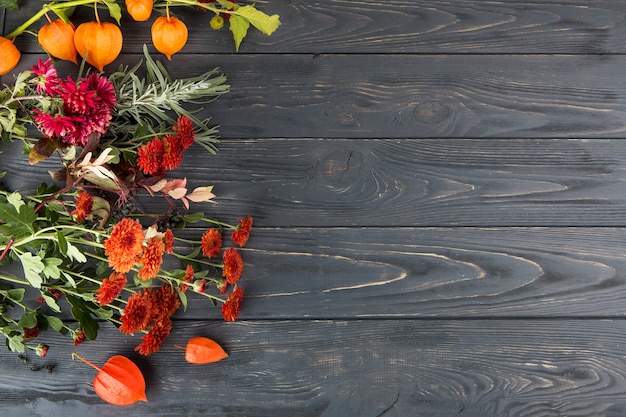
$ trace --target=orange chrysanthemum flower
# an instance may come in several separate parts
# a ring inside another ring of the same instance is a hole
[[[244,293],[243,289],[239,287],[236,287],[231,295],[229,294],[227,299],[222,306],[222,310],[221,310],[223,318],[227,321],[235,321],[238,317],[241,310]]]
[[[159,271],[163,261],[163,255],[165,248],[163,240],[157,236],[150,238],[141,258],[139,262],[143,265],[138,274],[139,278],[145,281],[156,277]]]
[[[141,290],[130,297],[129,298],[123,314],[120,319],[122,324],[119,328],[119,330],[126,334],[129,334],[146,329],[150,325],[158,311],[155,304],[152,291]]]
[[[180,284],[180,288],[181,292],[185,292],[189,289],[189,285],[185,284],[186,283],[192,283],[194,279],[195,273],[194,269],[193,269],[192,265],[187,265],[186,267],[185,274],[182,281],[185,282]]]
[[[129,218],[125,218],[118,222],[114,227],[110,237],[104,242],[105,254],[108,258],[110,266],[117,272],[127,273],[133,267],[141,254],[143,250],[143,244],[144,234],[141,224],[137,221]]]
[[[102,306],[111,303],[114,299],[120,295],[127,282],[126,274],[117,272],[112,272],[109,278],[103,280],[101,285],[96,293],[95,300],[98,304]]]
[[[76,208],[71,213],[75,220],[76,221],[84,221],[91,214],[93,207],[94,201],[92,195],[86,191],[82,190],[77,199],[76,204]]]
[[[235,231],[231,234],[232,241],[239,246],[243,247],[248,240],[250,235],[253,224],[253,219],[251,216],[247,216],[243,219],[239,219],[239,224]]]
[[[216,256],[219,254],[222,248],[222,236],[221,232],[217,229],[213,228],[209,228],[204,234],[201,239],[201,243],[202,251],[203,255],[209,258]]]
[[[180,116],[177,122],[177,126],[173,127],[173,130],[177,132],[178,139],[181,145],[183,151],[189,148],[194,142],[194,131],[193,124],[189,118],[185,116]]]
[[[172,254],[173,252],[175,241],[174,235],[172,230],[168,228],[165,232],[163,237],[164,243],[165,245],[164,250],[166,254]]]
[[[172,170],[176,168],[182,163],[183,155],[183,151],[181,143],[178,136],[172,135],[167,135],[161,139],[163,146],[163,162],[162,167],[167,171]]]
[[[229,284],[235,284],[240,278],[244,267],[242,258],[239,252],[235,248],[231,248],[224,252],[223,258],[224,264],[222,274],[226,279]]]
[[[152,141],[138,148],[138,153],[137,164],[145,174],[162,176],[164,172],[163,165],[164,149],[163,144],[160,139],[155,137]]]
[[[153,353],[158,352],[163,342],[170,334],[172,327],[172,320],[167,316],[162,316],[153,324],[147,334],[142,337],[143,341],[134,349],[142,355],[147,356]]]
[[[160,316],[171,316],[177,311],[180,306],[180,300],[176,291],[168,284],[164,284],[156,293],[156,303]]]

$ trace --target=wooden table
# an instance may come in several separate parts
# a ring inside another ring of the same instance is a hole
[[[167,65],[173,76],[189,76],[219,65],[228,77],[233,91],[205,109],[221,127],[222,141],[216,157],[199,152],[186,159],[181,175],[196,183],[212,182],[220,199],[215,214],[230,221],[250,213],[256,226],[243,254],[246,266],[242,280],[247,295],[239,321],[223,323],[218,309],[193,299],[188,310],[177,314],[173,333],[160,352],[145,359],[132,352],[138,338],[125,337],[111,326],[103,326],[97,340],[76,349],[98,363],[117,353],[134,358],[147,376],[149,402],[121,409],[103,403],[91,389],[92,370],[69,358],[72,341],[49,333],[50,352],[45,361],[32,355],[27,366],[14,354],[0,350],[0,416],[184,416],[563,416],[624,416],[626,410],[626,162],[626,5],[621,0],[538,2],[510,1],[477,2],[461,1],[274,0],[257,2],[260,10],[281,15],[282,27],[270,38],[253,31],[235,54],[229,32],[211,32],[202,13],[182,14],[191,29],[188,46]],[[211,366],[188,365],[175,347],[196,334],[219,340],[231,357]],[[149,24],[123,25],[127,40],[119,64],[138,61],[143,43],[149,43]],[[40,170],[0,155],[2,169],[9,169],[18,182],[31,180]],[[17,40],[25,56],[16,71],[28,68],[42,53],[35,41]],[[34,9],[4,15],[3,32],[8,34]],[[53,373],[30,371],[31,364],[55,363]]]

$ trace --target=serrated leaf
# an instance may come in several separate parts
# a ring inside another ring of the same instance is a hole
[[[45,317],[48,322],[49,326],[55,330],[55,331],[60,332],[64,328],[64,324],[62,320],[56,317],[52,316],[45,316]]]
[[[17,193],[18,192],[14,192],[7,196],[7,202],[9,203],[18,210],[19,210],[21,206],[25,205],[25,204],[22,198],[21,194]]]
[[[240,45],[242,41],[245,37],[248,29],[250,25],[249,21],[242,17],[237,15],[231,15],[229,22],[229,28],[232,33],[234,38],[236,51],[238,51]]]
[[[6,338],[8,348],[13,352],[24,352],[25,350],[25,346],[23,342],[24,338],[20,335],[14,335]]]
[[[43,282],[43,280],[40,274],[44,271],[45,266],[42,260],[39,256],[34,256],[29,252],[25,252],[19,256],[22,266],[24,271],[25,277],[34,288],[40,288]]]
[[[64,262],[60,259],[56,258],[44,258],[43,260],[44,268],[43,272],[45,276],[49,278],[56,279],[60,278],[60,271],[58,267]]]
[[[82,263],[85,263],[87,260],[85,256],[77,247],[66,241],[67,245],[67,249],[66,254],[71,260]]]
[[[0,205],[0,223],[5,223],[0,225],[0,233],[7,236],[11,236],[18,238],[26,236],[34,233],[34,224],[37,218],[33,208],[27,205],[23,204],[16,208],[16,205],[19,205],[16,200],[9,200],[15,193],[9,196],[8,201],[12,204],[6,204]]]
[[[237,8],[236,13],[241,15],[251,23],[256,28],[266,35],[271,35],[280,25],[280,20],[279,15],[275,14],[270,16],[250,5]],[[233,16],[231,16],[231,22],[232,20]]]

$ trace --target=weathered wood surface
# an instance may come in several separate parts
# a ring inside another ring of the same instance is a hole
[[[2,417],[118,416],[124,413],[134,416],[233,416],[284,417],[353,416],[366,417],[389,416],[491,416],[506,417],[529,416],[622,416],[626,412],[625,387],[626,360],[623,353],[626,324],[623,320],[584,321],[579,320],[485,321],[441,320],[427,321],[409,320],[351,320],[263,321],[232,323],[179,323],[158,358],[143,359],[133,354],[131,340],[120,338],[117,330],[102,331],[98,351],[102,356],[123,353],[136,360],[151,382],[147,391],[148,402],[121,409],[102,404],[92,393],[89,380],[95,372],[68,358],[74,347],[63,338],[45,360],[36,358],[26,365],[13,355],[0,352],[0,392]],[[188,334],[201,334],[213,337],[225,345],[231,356],[219,363],[208,366],[191,366],[182,360],[182,352],[170,344],[184,343]],[[56,363],[52,373],[31,371],[31,366],[41,366]],[[79,354],[94,357],[94,349],[84,345],[76,349]]]
[[[626,310],[626,172],[625,7],[623,1],[494,2],[444,1],[277,1],[257,2],[264,11],[280,14],[283,25],[271,38],[251,32],[235,55],[229,33],[208,31],[202,13],[182,13],[190,27],[190,43],[166,65],[175,76],[188,76],[219,65],[227,75],[233,92],[205,108],[224,136],[217,156],[188,156],[180,173],[194,185],[215,184],[220,205],[205,208],[232,221],[246,214],[254,215],[256,227],[244,254],[246,299],[239,323],[222,323],[218,310],[194,298],[187,311],[176,314],[174,332],[160,353],[144,359],[132,353],[137,341],[105,326],[96,341],[76,350],[98,363],[115,354],[130,354],[148,376],[148,403],[121,410],[101,403],[90,387],[93,371],[70,359],[71,341],[50,334],[51,354],[44,360],[31,355],[27,366],[11,353],[0,351],[0,417],[113,415],[162,416],[565,416],[623,416],[626,412],[625,314]],[[226,347],[231,356],[219,364],[197,367],[186,365],[175,345],[194,335],[212,336]],[[0,154],[0,169],[9,169],[11,185],[23,189],[45,178],[46,164],[29,167],[6,154]],[[137,62],[143,43],[149,43],[149,24],[125,25],[125,54],[110,69]],[[18,70],[29,68],[42,54],[33,37],[21,37],[16,44],[25,52]],[[0,15],[4,34],[15,28],[31,11]],[[54,363],[53,374],[29,368]],[[61,63],[61,72],[72,75],[76,68]]]

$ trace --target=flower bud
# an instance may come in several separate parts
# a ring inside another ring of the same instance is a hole
[[[45,357],[47,354],[49,347],[49,346],[43,343],[41,343],[37,346],[36,350],[36,354],[41,357]]]
[[[212,29],[217,30],[221,29],[224,25],[224,18],[220,15],[215,15],[210,21],[210,25]]]

